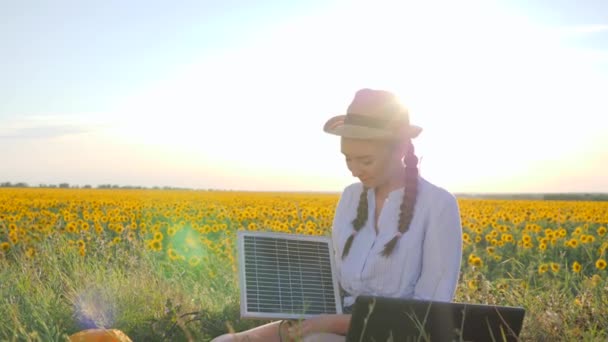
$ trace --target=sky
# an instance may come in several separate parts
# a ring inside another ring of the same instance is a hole
[[[414,140],[422,177],[453,192],[608,192],[608,1],[501,1],[483,0],[441,1],[214,1],[34,1],[0,0],[0,181],[41,184],[165,186],[260,191],[339,191],[356,180],[349,172],[340,151],[339,138],[322,132],[325,120],[343,113],[359,88],[387,89],[395,92],[409,109],[411,121],[425,130]]]

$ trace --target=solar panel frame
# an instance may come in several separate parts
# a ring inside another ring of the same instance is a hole
[[[247,264],[245,258],[245,237],[262,238],[269,238],[278,240],[307,241],[321,243],[327,247],[329,264],[331,275],[331,283],[333,294],[333,302],[331,306],[335,311],[325,313],[342,314],[342,309],[340,292],[337,278],[335,261],[333,256],[334,252],[330,237],[324,236],[317,236],[261,231],[253,231],[241,230],[237,232],[238,263],[238,268],[240,295],[240,308],[241,318],[262,319],[305,319],[316,316],[320,313],[299,313],[283,312],[279,311],[275,312],[250,311],[250,307],[247,294],[247,282],[246,273]]]

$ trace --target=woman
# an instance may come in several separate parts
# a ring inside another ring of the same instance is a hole
[[[293,340],[316,341],[344,341],[350,322],[350,309],[358,295],[367,295],[447,301],[453,300],[458,280],[462,253],[462,232],[459,209],[456,199],[452,194],[419,176],[416,157],[412,140],[420,134],[422,128],[410,124],[408,111],[392,93],[382,90],[362,89],[357,92],[346,113],[329,119],[324,126],[324,131],[341,137],[341,152],[345,156],[347,167],[359,181],[348,186],[343,190],[336,209],[332,227],[332,236],[338,279],[344,293],[343,304],[345,315],[321,315],[298,324],[282,321],[270,323],[250,330],[231,335],[222,335],[213,341],[281,341]]]

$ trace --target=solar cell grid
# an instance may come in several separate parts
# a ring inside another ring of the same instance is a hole
[[[341,313],[341,303],[336,279],[334,275],[333,254],[330,237],[325,237],[266,232],[239,231],[237,237],[238,241],[240,290],[241,290],[241,316],[245,318],[304,318],[325,313]]]

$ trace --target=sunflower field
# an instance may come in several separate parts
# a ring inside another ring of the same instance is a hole
[[[206,340],[230,330],[243,330],[265,322],[239,319],[239,294],[235,244],[237,230],[257,230],[316,235],[329,235],[338,194],[270,193],[169,190],[63,189],[0,188],[0,341],[64,341],[75,332],[94,327],[120,329],[135,341]],[[520,339],[527,341],[595,341],[608,339],[608,202],[473,199],[459,198],[463,231],[463,259],[456,301],[462,302],[522,306],[527,310]]]

